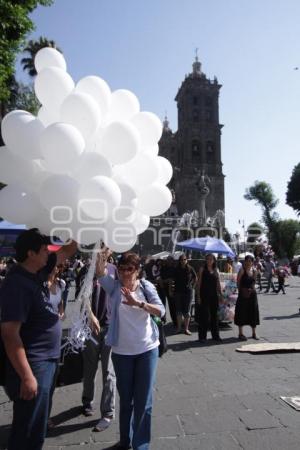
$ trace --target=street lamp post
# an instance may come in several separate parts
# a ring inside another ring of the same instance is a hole
[[[245,223],[244,219],[239,219],[238,223],[240,224],[243,230],[244,247],[244,253],[246,253],[246,234]]]

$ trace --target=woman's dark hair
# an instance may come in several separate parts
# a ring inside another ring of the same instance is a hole
[[[141,263],[140,258],[136,253],[132,252],[127,252],[123,254],[122,254],[118,261],[118,265],[133,265],[137,270],[141,268],[140,267]]]
[[[245,262],[249,260],[252,262],[254,262],[254,258],[250,255],[246,255],[244,261]]]
[[[217,267],[217,263],[215,255],[211,253],[207,254],[205,257],[205,261],[204,268],[208,269],[206,268],[208,268],[207,265],[207,261],[208,257],[211,257],[209,256],[213,257],[213,261],[214,259],[212,267],[214,271]]]

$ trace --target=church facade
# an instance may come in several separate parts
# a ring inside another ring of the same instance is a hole
[[[178,110],[178,128],[175,133],[170,129],[167,116],[163,123],[163,132],[159,145],[159,155],[167,158],[173,166],[173,177],[169,184],[174,194],[174,200],[172,206],[164,215],[157,218],[152,218],[149,229],[139,237],[139,252],[143,254],[153,254],[165,250],[174,251],[174,241],[177,227],[182,223],[181,219],[183,215],[195,211],[204,217],[196,225],[206,225],[213,216],[225,210],[224,193],[224,177],[222,169],[221,150],[221,133],[223,125],[219,124],[219,94],[221,86],[216,77],[212,81],[202,72],[201,64],[196,56],[191,73],[186,76],[179,89],[175,98]]]

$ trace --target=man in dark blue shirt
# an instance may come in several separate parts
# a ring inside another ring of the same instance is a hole
[[[8,359],[5,390],[14,403],[12,429],[7,450],[38,450],[42,449],[47,427],[49,401],[51,388],[55,371],[60,354],[61,328],[58,314],[54,312],[49,299],[49,292],[46,285],[47,277],[54,267],[75,253],[77,246],[75,242],[62,247],[57,253],[49,254],[47,246],[50,240],[36,229],[32,229],[22,233],[17,239],[15,247],[17,264],[8,274],[0,290],[0,310],[1,334]]]

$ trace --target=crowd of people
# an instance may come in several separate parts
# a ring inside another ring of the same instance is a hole
[[[96,433],[108,429],[115,416],[116,390],[120,399],[119,424],[120,440],[113,448],[121,449],[149,450],[151,435],[152,392],[155,381],[158,357],[159,335],[155,315],[165,323],[170,321],[174,327],[174,333],[191,335],[190,324],[193,306],[195,311],[195,320],[198,324],[198,342],[205,345],[209,329],[214,343],[221,344],[218,310],[224,299],[217,259],[214,254],[207,254],[200,268],[195,267],[183,252],[177,261],[170,256],[164,260],[146,259],[142,261],[136,253],[128,252],[114,260],[109,249],[103,247],[97,262],[90,308],[90,327],[92,331],[92,339],[88,340],[82,353],[83,365],[82,412],[86,417],[95,414],[94,404],[96,375],[101,360],[102,388],[100,407],[100,417],[93,429]],[[50,415],[60,356],[62,321],[66,315],[68,292],[72,284],[76,286],[75,302],[90,265],[90,259],[73,258],[77,251],[75,242],[63,247],[53,254],[48,251],[48,239],[34,228],[21,234],[16,243],[16,260],[0,261],[1,288],[0,292],[1,334],[7,356],[5,389],[10,399],[14,402],[12,428],[7,449],[38,450],[42,448],[47,430],[56,426]],[[255,329],[259,323],[259,311],[257,293],[262,291],[262,278],[266,280],[266,292],[285,293],[285,280],[289,273],[288,268],[275,263],[270,254],[255,258],[248,254],[243,261],[229,258],[222,262],[222,271],[228,274],[236,274],[238,296],[235,309],[234,323],[238,328],[238,339],[245,342],[244,326],[251,327],[253,339],[259,339]],[[273,278],[277,277],[277,289]]]

